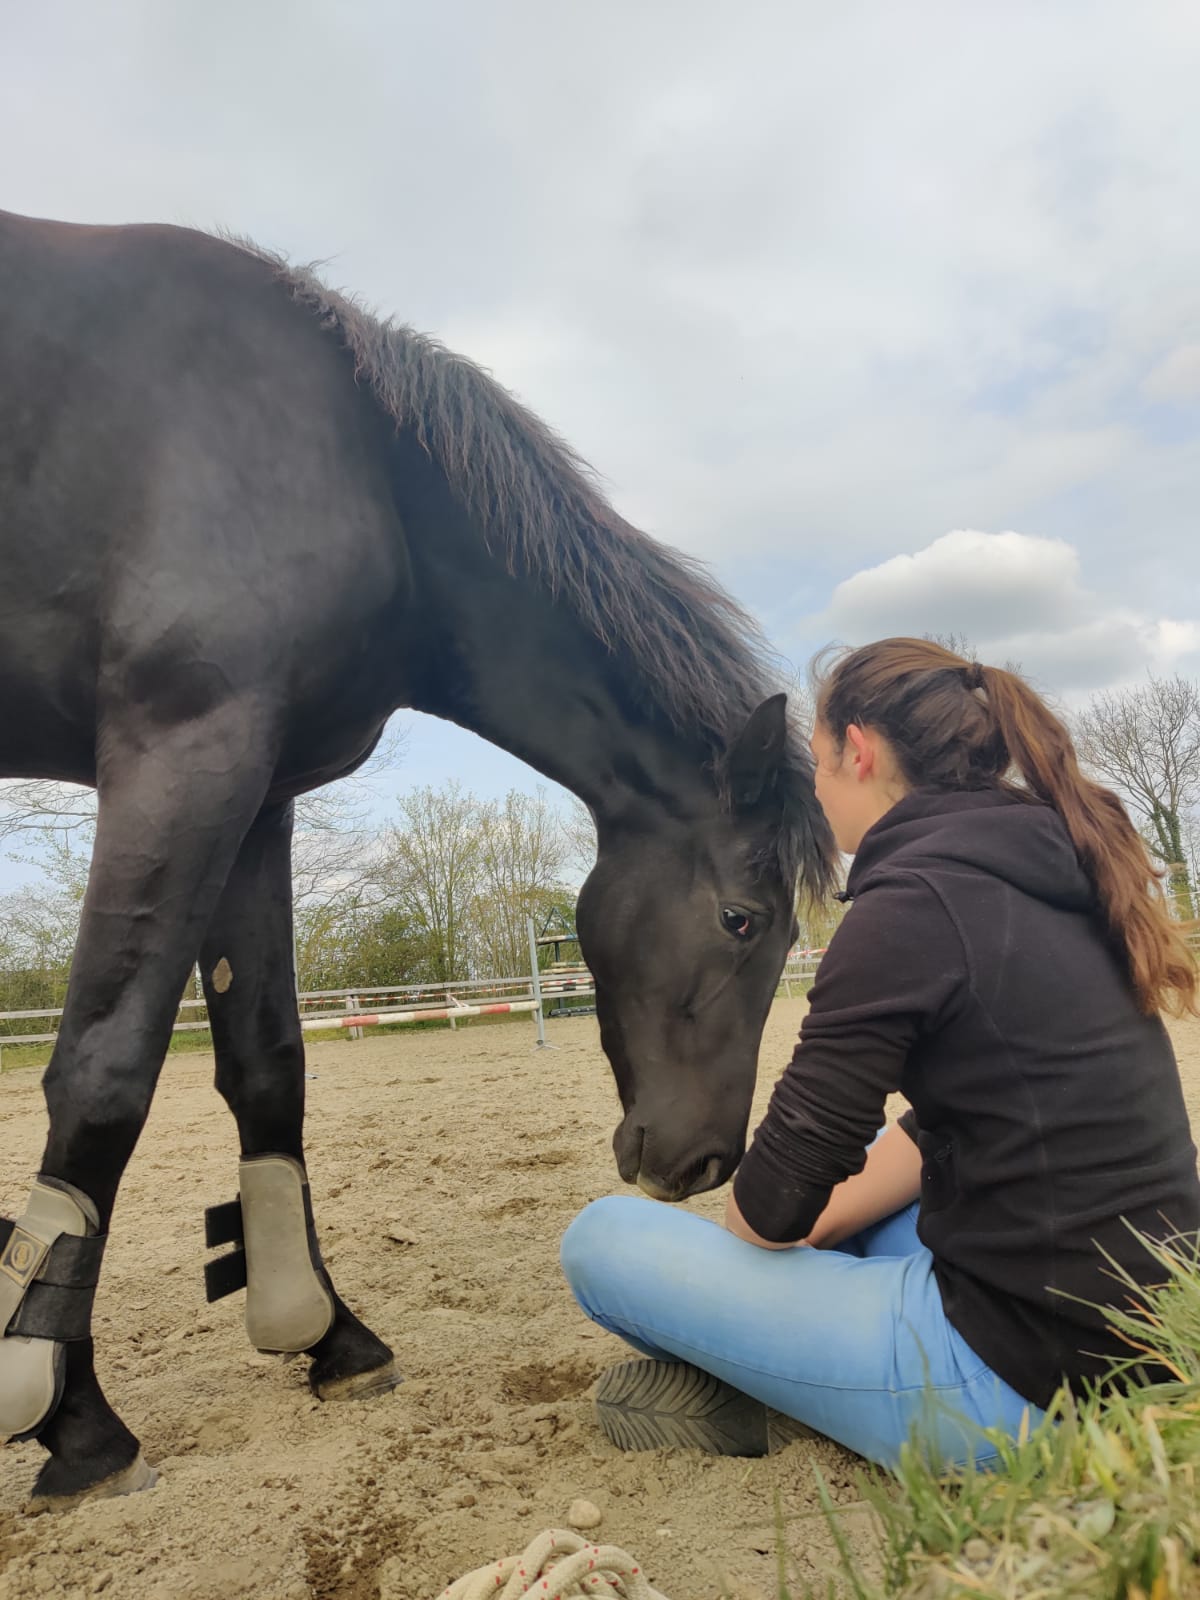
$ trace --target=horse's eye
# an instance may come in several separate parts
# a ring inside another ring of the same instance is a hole
[[[734,937],[743,940],[751,937],[754,931],[754,921],[750,914],[739,908],[731,906],[726,906],[721,908],[721,920],[724,930]]]

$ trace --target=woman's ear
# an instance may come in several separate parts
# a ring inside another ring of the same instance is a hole
[[[846,741],[851,748],[857,777],[863,780],[871,775],[875,766],[875,744],[869,733],[854,723],[847,726]]]

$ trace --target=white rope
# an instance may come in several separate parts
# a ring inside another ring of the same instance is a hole
[[[538,1600],[573,1600],[577,1597],[600,1595],[606,1600],[665,1600],[664,1596],[650,1586],[639,1563],[616,1546],[591,1544],[572,1531],[556,1529],[539,1534],[522,1553],[503,1559],[461,1577],[444,1590],[440,1600],[517,1600],[528,1592]]]

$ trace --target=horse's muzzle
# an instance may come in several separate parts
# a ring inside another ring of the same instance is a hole
[[[681,1152],[672,1159],[657,1147],[659,1141],[635,1120],[632,1111],[622,1122],[614,1134],[613,1145],[619,1174],[624,1182],[637,1185],[651,1198],[667,1202],[676,1202],[717,1187],[733,1173],[741,1152],[723,1153],[702,1147],[699,1153]]]

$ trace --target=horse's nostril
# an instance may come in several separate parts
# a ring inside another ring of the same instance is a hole
[[[627,1115],[615,1132],[613,1146],[619,1174],[624,1182],[631,1183],[636,1181],[640,1169],[645,1136],[644,1128],[632,1123]]]
[[[681,1197],[692,1196],[705,1192],[715,1187],[721,1180],[724,1158],[719,1154],[714,1154],[708,1157],[701,1157],[691,1164],[681,1176],[679,1183]]]
[[[690,1190],[693,1195],[705,1192],[717,1186],[721,1179],[724,1162],[722,1156],[714,1154],[703,1162]]]

